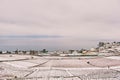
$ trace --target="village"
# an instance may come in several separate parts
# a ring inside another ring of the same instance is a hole
[[[96,48],[87,49],[75,50],[62,51],[60,50],[53,51],[49,51],[45,49],[37,51],[38,50],[29,50],[27,51],[23,50],[25,51],[21,50],[17,49],[18,50],[12,51],[0,51],[0,54],[14,54],[25,55],[29,55],[44,56],[109,56],[116,55],[120,55],[120,42],[110,42],[112,43],[106,42],[99,42],[99,43]]]

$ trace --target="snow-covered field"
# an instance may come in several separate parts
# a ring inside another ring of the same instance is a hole
[[[109,56],[111,57],[107,57],[105,58],[111,59],[120,60],[120,56]]]
[[[27,55],[17,55],[13,54],[15,55],[9,54],[0,54],[0,61],[3,60],[12,60],[25,59],[29,59],[33,56]],[[36,56],[34,56],[34,58],[39,58]]]
[[[22,80],[120,80],[120,61],[119,56],[105,57],[85,58],[87,57],[83,58],[77,58],[71,57],[73,58],[57,57],[42,57],[26,55],[11,55],[13,56],[7,55],[0,55],[0,80],[5,79]],[[12,60],[14,61],[11,61]]]

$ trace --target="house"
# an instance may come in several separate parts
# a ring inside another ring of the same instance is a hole
[[[97,52],[97,49],[95,48],[91,48],[90,51],[93,52]]]

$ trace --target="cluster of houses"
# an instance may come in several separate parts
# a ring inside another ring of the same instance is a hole
[[[18,50],[18,49],[14,51],[0,51],[0,54],[14,54],[27,55],[33,55],[44,54],[48,52],[48,51],[45,50],[47,49],[40,50],[42,51],[32,50],[27,50],[29,51],[22,50]]]
[[[35,50],[24,51],[20,50],[10,51],[0,51],[0,54],[15,54],[26,55],[30,55],[45,56],[91,56],[106,55],[120,55],[120,42],[110,42],[112,43],[106,42],[99,42],[98,47],[96,48],[92,48],[88,50],[87,49],[75,50],[61,51],[60,50],[54,51],[48,51],[45,49],[39,51]]]
[[[98,48],[99,50],[99,54],[102,55],[120,55],[120,42],[110,42],[112,43],[106,42],[99,42]]]
[[[89,55],[97,55],[97,53],[95,49],[94,48],[90,50],[83,49],[79,50],[73,50],[63,51],[59,50],[53,51],[45,51],[45,49],[37,51],[37,50],[21,51],[23,50],[8,51],[0,51],[0,54],[13,54],[26,55],[31,55],[44,56],[76,56]]]

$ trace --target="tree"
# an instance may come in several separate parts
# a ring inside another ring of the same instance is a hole
[[[11,54],[11,52],[9,51],[7,51],[7,54]]]
[[[99,42],[98,47],[102,47],[106,44],[104,42]]]
[[[15,54],[18,54],[18,50],[17,51],[16,49]]]
[[[78,52],[82,53],[84,51],[88,51],[86,49],[82,49]]]
[[[27,51],[22,51],[24,55],[25,53],[26,55]]]
[[[45,49],[42,50],[43,53],[47,53],[48,51]]]
[[[0,51],[0,54],[2,54],[2,51]]]
[[[34,50],[30,50],[30,55],[35,55],[35,51]]]
[[[69,51],[71,55],[74,51],[75,50],[69,50]]]

